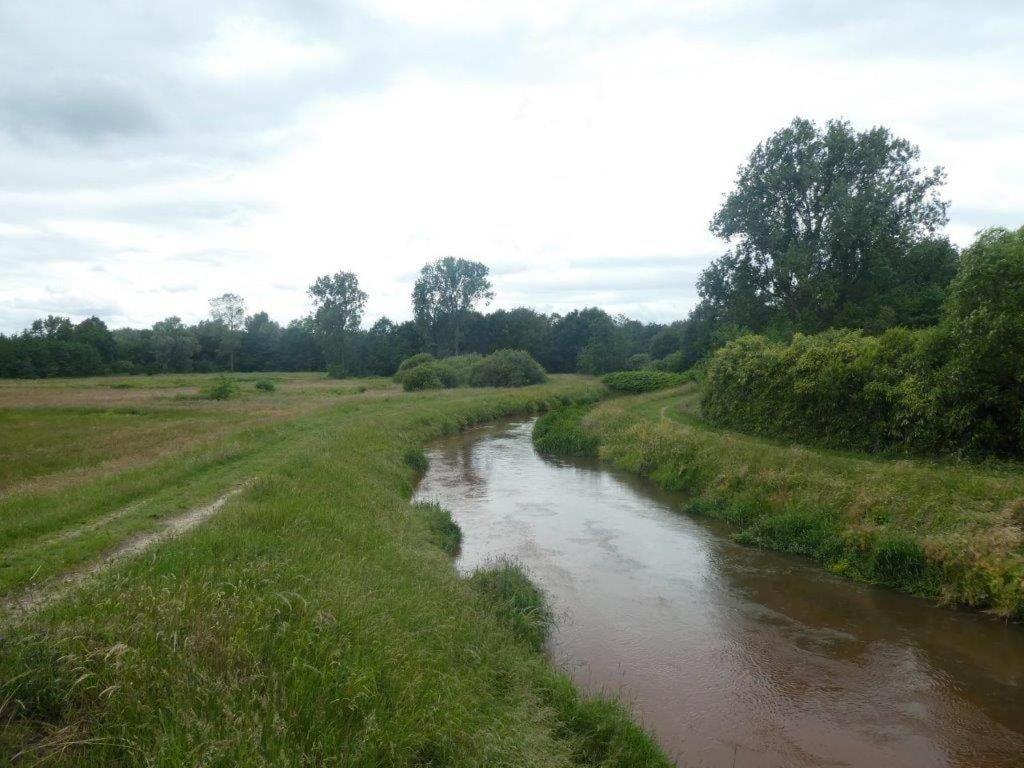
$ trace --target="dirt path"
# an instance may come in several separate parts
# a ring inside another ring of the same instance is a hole
[[[156,544],[184,534],[219,512],[227,501],[242,491],[249,483],[244,483],[227,492],[208,504],[193,508],[179,515],[166,518],[160,529],[139,533],[131,536],[99,559],[68,572],[57,579],[27,590],[0,603],[1,612],[16,617],[30,613],[59,599],[91,577],[130,557],[140,554]],[[126,511],[122,510],[106,517],[119,517]]]

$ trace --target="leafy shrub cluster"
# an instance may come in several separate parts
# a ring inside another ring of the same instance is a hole
[[[276,391],[276,385],[272,380],[266,379],[261,379],[254,382],[255,389],[261,392],[272,392]]]
[[[702,405],[705,417],[716,424],[774,436],[784,436],[836,446],[870,450],[901,448],[925,452],[945,452],[1021,456],[1024,452],[1024,231],[989,230],[964,254],[937,327],[920,330],[893,329],[873,338],[858,331],[834,330],[808,336],[798,334],[788,345],[759,336],[742,336],[717,352],[706,367]]]
[[[411,391],[469,386],[482,387],[517,387],[546,381],[546,375],[542,367],[527,352],[519,350],[500,350],[488,356],[473,354],[437,359],[426,353],[417,354],[403,362],[395,375],[395,380],[401,383],[406,391]]]
[[[685,374],[653,370],[634,370],[606,374],[601,380],[608,388],[615,392],[638,394],[678,386],[690,380],[690,377]]]

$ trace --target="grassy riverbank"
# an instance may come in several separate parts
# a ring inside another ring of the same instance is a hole
[[[1018,465],[881,458],[854,453],[807,448],[710,427],[698,418],[698,385],[688,384],[681,388],[604,401],[592,409],[577,409],[573,419],[557,416],[542,423],[540,430],[548,446],[595,441],[600,456],[621,468],[648,477],[664,487],[692,494],[691,511],[727,520],[738,526],[737,538],[744,543],[812,557],[836,573],[934,598],[948,604],[983,608],[1007,618],[1024,618],[1024,470]]]
[[[543,409],[553,401],[595,397],[598,389],[591,381],[570,376],[521,390],[468,390],[407,394],[388,384],[360,392],[359,385],[284,377],[270,396],[245,390],[241,400],[214,402],[182,398],[196,382],[149,397],[125,388],[141,420],[163,417],[174,440],[126,431],[123,444],[111,437],[89,465],[36,473],[27,463],[0,498],[0,533],[5,543],[0,596],[10,598],[91,562],[113,544],[188,507],[240,487],[217,514],[197,528],[104,570],[61,599],[26,614],[8,614],[0,641],[0,754],[17,765],[182,765],[525,766],[668,765],[647,736],[612,702],[584,699],[509,622],[509,607],[456,575],[427,517],[409,503],[419,446],[436,436],[504,415]],[[56,454],[46,436],[65,410],[72,423],[87,411],[82,433],[64,423],[63,440],[71,446],[88,439],[90,424],[121,405],[104,389],[82,393],[52,388],[56,400],[10,387],[4,416],[40,424],[38,432],[21,436],[26,450]],[[192,439],[195,418],[213,425],[200,441]],[[44,572],[27,570],[34,557]]]

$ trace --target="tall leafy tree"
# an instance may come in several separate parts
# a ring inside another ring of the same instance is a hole
[[[493,297],[489,276],[489,268],[484,264],[459,258],[446,257],[423,266],[413,290],[413,304],[416,321],[431,341],[439,354],[459,354],[468,316],[479,302],[488,303]]]
[[[340,271],[332,275],[319,276],[307,291],[314,303],[313,328],[320,340],[328,367],[339,373],[344,371],[346,354],[350,344],[350,336],[359,329],[368,295],[360,289],[358,277],[352,272]]]
[[[733,245],[732,251],[713,263],[701,278],[700,294],[726,322],[759,329],[776,320],[800,330],[815,330],[838,323],[866,327],[884,307],[893,307],[903,267],[919,270],[919,262],[905,258],[910,249],[933,237],[946,222],[947,203],[941,196],[944,170],[920,168],[918,147],[880,127],[857,133],[846,121],[829,121],[823,129],[808,120],[797,119],[758,146],[738,174],[736,186],[711,222],[712,231]],[[948,271],[941,269],[936,280],[948,280]],[[935,254],[945,261],[949,251]]]
[[[209,300],[211,319],[220,326],[221,336],[218,346],[219,355],[229,360],[229,370],[234,370],[236,353],[241,344],[241,337],[240,333],[243,327],[245,316],[245,301],[240,295],[228,292]]]

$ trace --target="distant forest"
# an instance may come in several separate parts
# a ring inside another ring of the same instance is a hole
[[[875,336],[893,327],[920,328],[936,325],[961,254],[940,232],[947,222],[947,202],[942,198],[943,170],[920,168],[918,148],[881,127],[858,133],[846,122],[831,121],[822,127],[798,118],[759,145],[739,171],[734,188],[710,224],[729,250],[704,270],[698,282],[699,303],[687,318],[668,324],[644,323],[590,307],[550,316],[528,308],[482,312],[493,295],[486,264],[448,257],[424,266],[411,293],[415,319],[399,323],[383,318],[363,328],[364,293],[355,274],[343,271],[318,278],[309,289],[312,313],[282,326],[263,312],[247,314],[243,298],[229,293],[211,300],[210,318],[191,326],[172,316],[146,329],[111,329],[97,316],[76,324],[64,317],[41,318],[20,334],[0,337],[0,377],[39,377],[206,371],[328,371],[334,376],[392,375],[402,360],[424,351],[440,356],[511,348],[529,351],[549,372],[601,373],[650,367],[670,371],[685,371],[731,340],[754,332],[779,342],[833,328],[850,328]]]

